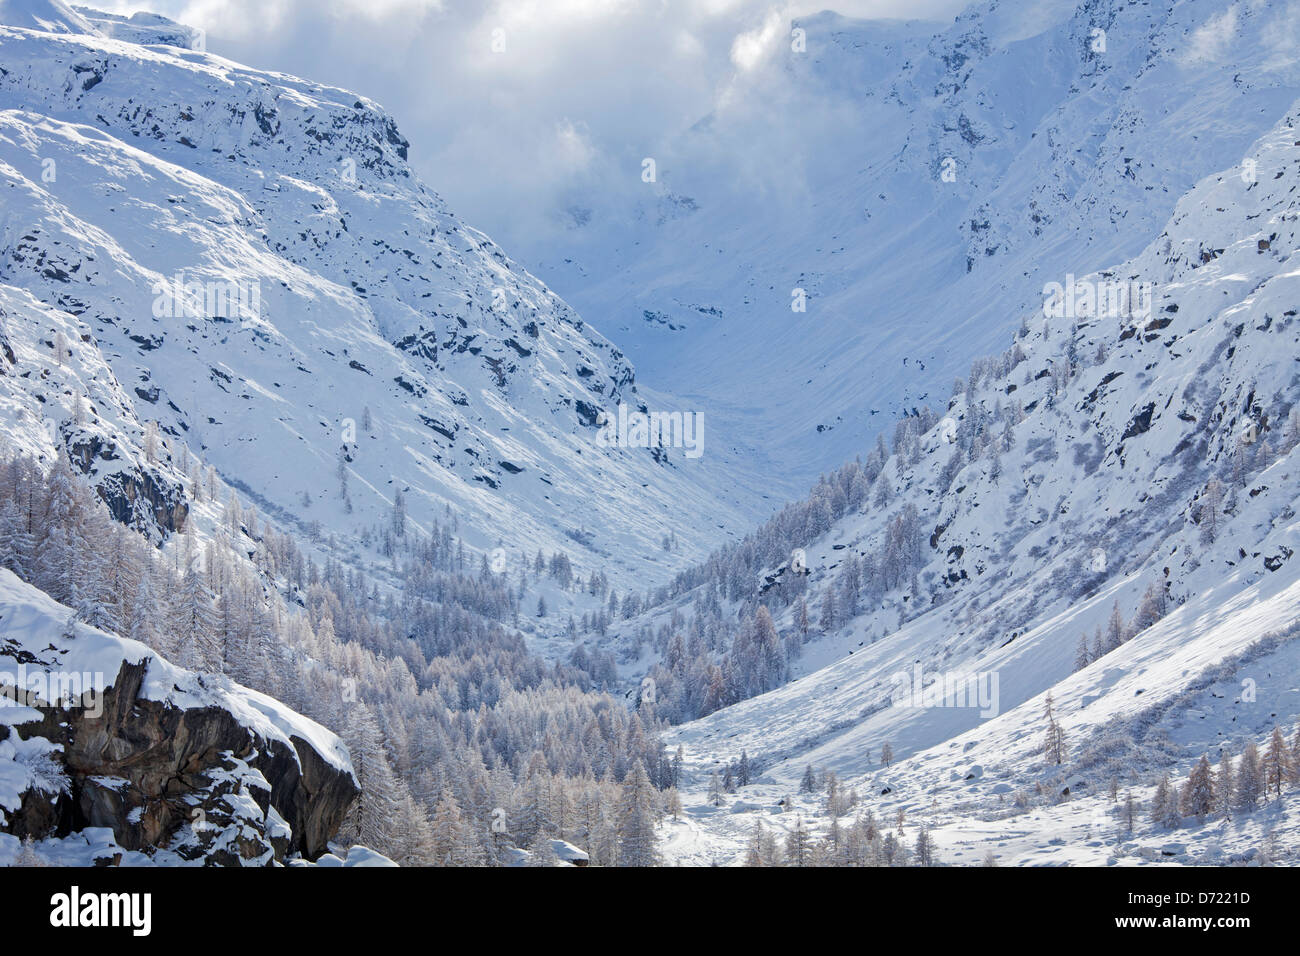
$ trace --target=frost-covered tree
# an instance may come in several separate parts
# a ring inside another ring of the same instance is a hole
[[[22,868],[43,868],[49,866],[48,862],[37,852],[32,836],[28,835],[23,838],[18,853],[13,865]]]
[[[828,586],[825,590],[823,595],[819,625],[824,634],[832,632],[838,625],[839,620],[837,612],[837,606],[834,589]]]
[[[751,867],[765,867],[780,866],[782,862],[780,848],[774,835],[764,827],[761,819],[756,821],[747,846],[744,865]]]
[[[1231,754],[1226,748],[1222,749],[1219,770],[1215,778],[1215,806],[1227,819],[1236,805],[1236,791],[1235,776]]]
[[[1161,778],[1152,800],[1151,815],[1152,820],[1156,825],[1175,830],[1181,823],[1181,815],[1178,805],[1178,795],[1169,778],[1166,774]]]
[[[787,835],[785,843],[785,854],[787,865],[797,867],[809,866],[811,853],[811,841],[810,836],[801,818],[797,818],[794,826]]]
[[[193,669],[220,673],[225,661],[224,648],[218,631],[213,592],[208,586],[205,576],[197,566],[192,565],[185,570],[171,604],[170,623],[183,665]]]
[[[918,866],[927,867],[934,865],[934,843],[928,828],[923,825],[918,831],[914,848],[914,857]]]
[[[1131,791],[1127,790],[1123,810],[1123,818],[1125,822],[1126,832],[1131,835],[1134,831],[1139,810],[1138,804]]]
[[[1113,604],[1111,613],[1107,623],[1102,649],[1103,654],[1107,654],[1121,646],[1128,636],[1127,628],[1117,599]]]
[[[656,794],[642,762],[637,759],[624,782],[619,805],[618,822],[619,862],[620,866],[637,867],[655,866],[658,860],[656,828],[658,815]]]
[[[1222,509],[1226,490],[1222,482],[1217,478],[1211,478],[1202,493],[1197,514],[1198,522],[1201,528],[1201,541],[1206,544],[1212,543],[1218,538]]]
[[[1260,799],[1265,792],[1264,768],[1257,747],[1253,741],[1248,741],[1238,762],[1235,777],[1236,807],[1243,812],[1251,812],[1257,807]]]
[[[1090,664],[1092,660],[1088,641],[1088,637],[1086,633],[1081,635],[1076,650],[1074,664],[1074,669],[1076,672],[1085,668]]]
[[[1266,788],[1273,791],[1275,799],[1280,799],[1283,786],[1293,778],[1291,755],[1280,727],[1274,726],[1263,761],[1263,765]]]
[[[1044,717],[1046,722],[1043,749],[1045,761],[1050,764],[1059,765],[1064,762],[1065,748],[1065,738],[1063,729],[1057,720],[1054,711],[1054,700],[1049,691],[1045,703]]]
[[[1134,616],[1128,627],[1128,634],[1135,634],[1144,630],[1162,619],[1167,612],[1167,598],[1164,584],[1157,580],[1150,583],[1144,592]]]
[[[817,780],[815,772],[811,764],[807,764],[806,768],[799,787],[799,792],[811,794],[817,791]]]
[[[405,536],[407,528],[407,509],[405,495],[401,489],[397,489],[394,494],[391,515],[391,526],[393,535],[400,539]]]
[[[1213,810],[1215,802],[1212,772],[1208,755],[1202,755],[1198,763],[1194,766],[1184,787],[1181,797],[1181,810],[1184,815],[1196,817],[1198,821],[1203,821]]]

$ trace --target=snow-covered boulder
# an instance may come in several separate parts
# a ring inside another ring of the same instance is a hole
[[[584,867],[589,865],[590,859],[587,852],[562,839],[550,839],[551,850],[560,861],[575,866]]]
[[[143,645],[70,621],[71,612],[5,569],[0,569],[0,732],[0,833],[46,841],[97,828],[108,830],[118,848],[171,862],[200,862],[213,865],[263,865],[297,855],[312,857],[322,854],[359,792],[345,746],[330,732],[271,698],[214,675],[200,675],[175,667]]]
[[[354,845],[347,852],[342,864],[345,868],[356,867],[398,867],[397,863],[380,853],[364,846]]]

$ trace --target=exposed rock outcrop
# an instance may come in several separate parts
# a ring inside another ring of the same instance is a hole
[[[183,487],[158,473],[139,467],[111,470],[99,475],[98,464],[118,461],[115,443],[92,436],[79,441],[67,440],[67,448],[70,460],[91,481],[96,492],[108,507],[115,520],[127,525],[151,538],[182,531],[189,511]]]
[[[266,865],[292,858],[314,859],[323,853],[360,792],[344,748],[332,734],[273,700],[220,678],[179,670],[137,644],[77,625],[75,637],[50,638],[51,628],[59,628],[59,605],[0,569],[0,688],[7,696],[0,707],[0,833],[39,840],[100,828],[110,830],[118,847],[171,862],[197,861],[209,865]],[[118,671],[103,681],[90,669],[103,663],[106,651],[122,653]],[[68,687],[68,674],[84,678],[72,696],[49,688]]]

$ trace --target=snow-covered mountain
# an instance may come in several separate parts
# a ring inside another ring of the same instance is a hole
[[[101,31],[86,15],[60,0],[3,0],[0,4],[0,21],[8,25],[25,29],[58,34],[101,35]],[[95,14],[101,18],[106,15]]]
[[[552,286],[617,340],[645,377],[710,413],[718,439],[747,448],[778,491],[799,494],[823,471],[853,457],[901,412],[943,399],[974,356],[998,350],[1047,283],[1105,268],[1137,254],[1163,225],[1179,197],[1206,175],[1236,165],[1300,92],[1293,5],[1287,2],[1075,0],[982,0],[949,24],[854,20],[829,12],[798,20],[768,44],[758,64],[733,76],[714,109],[671,142],[637,144],[654,163],[655,182],[641,182],[640,166],[627,170],[625,192],[577,196],[557,214],[569,227],[520,253]],[[806,311],[791,311],[803,289]]]
[[[89,36],[0,27],[0,282],[58,310],[29,343],[62,337],[89,346],[86,362],[112,371],[78,375],[89,406],[115,405],[115,446],[139,448],[146,420],[187,444],[270,513],[347,538],[389,520],[399,491],[417,528],[453,513],[468,544],[486,551],[500,544],[510,555],[567,549],[584,568],[606,568],[612,577],[668,573],[661,539],[675,532],[684,556],[705,553],[721,525],[736,524],[744,494],[708,477],[684,451],[607,447],[597,440],[601,415],[646,406],[624,355],[487,238],[461,222],[410,172],[406,142],[380,107],[345,91],[247,69],[203,52],[158,43],[155,20],[122,22],[86,14],[106,35]],[[69,416],[29,381],[10,379],[15,401],[56,428]],[[67,7],[23,1],[19,23],[42,25]]]
[[[1106,789],[1112,777],[1148,804],[1160,773],[1183,779],[1199,757],[1264,744],[1275,725],[1290,736],[1300,718],[1300,630],[1300,458],[1300,205],[1300,104],[1295,105],[1230,168],[1204,179],[1179,200],[1163,230],[1135,257],[1050,294],[1003,354],[975,362],[965,382],[938,412],[903,419],[889,457],[870,455],[863,469],[870,486],[858,508],[827,500],[821,514],[838,516],[820,531],[811,506],[808,537],[766,533],[719,565],[746,558],[764,567],[745,588],[749,606],[762,595],[783,635],[798,633],[800,600],[812,610],[812,634],[786,685],[677,728],[668,739],[685,747],[698,809],[671,839],[680,862],[739,859],[757,818],[783,829],[824,816],[820,802],[800,797],[797,814],[769,816],[780,798],[795,791],[807,766],[833,772],[887,822],[898,812],[930,826],[947,862],[977,863],[988,849],[1003,862],[1139,862],[1166,852],[1203,864],[1252,859],[1267,844],[1293,860],[1300,816],[1278,807],[1178,833],[1144,826],[1127,838]],[[704,802],[708,775],[743,754],[765,768],[727,814]],[[1044,710],[1049,693],[1067,743],[1060,763],[1044,756]],[[1107,308],[1107,296],[1146,287],[1149,307]],[[670,604],[687,618],[701,591],[695,587]],[[791,550],[797,548],[809,572],[792,585]],[[832,595],[830,626],[817,625]],[[660,700],[674,681],[660,672]],[[897,763],[881,762],[886,743]]]
[[[6,0],[0,21],[0,456],[75,464],[116,519],[149,539],[144,592],[120,595],[112,612],[217,669],[262,677],[363,748],[359,823],[412,862],[544,861],[571,841],[595,863],[654,861],[655,790],[679,781],[686,810],[661,828],[667,862],[739,862],[759,820],[778,831],[834,832],[821,794],[795,793],[810,766],[883,820],[928,825],[946,862],[1231,862],[1298,859],[1300,816],[1278,803],[1197,824],[1123,829],[1111,786],[1150,806],[1163,774],[1182,780],[1202,754],[1235,753],[1300,720],[1300,321],[1300,77],[1291,4],[1206,1],[977,3],[948,29],[820,15],[795,24],[803,47],[750,76],[661,155],[631,227],[575,198],[568,243],[528,257],[580,312],[451,212],[415,175],[395,119],[356,94],[238,65],[205,52],[202,34],[159,17],[117,17],[51,0]],[[149,655],[138,699],[170,716],[217,709],[237,724],[205,767],[257,834],[236,856],[259,861],[320,853],[349,800],[268,811],[258,760],[335,752],[334,738],[264,695],[173,668],[160,655],[74,620],[108,612],[82,590],[85,567],[112,567],[111,538],[58,506],[64,473],[37,516],[38,479],[7,463],[0,557],[65,590],[67,608],[0,568],[0,658],[100,655],[120,694]],[[148,790],[50,766],[46,743],[0,729],[0,808],[50,834],[49,807],[28,808],[22,794],[71,792],[81,808],[69,860],[140,851],[129,832],[83,835]],[[627,448],[626,411],[703,412],[703,448]],[[63,575],[32,528],[99,536],[91,560]],[[144,619],[155,574],[189,623]],[[712,774],[745,761],[738,796],[712,794]],[[733,145],[749,136],[761,155],[737,178]],[[734,540],[820,473],[811,495]],[[581,839],[549,812],[583,801]],[[157,832],[181,833],[172,805]],[[626,711],[598,690],[623,690]]]

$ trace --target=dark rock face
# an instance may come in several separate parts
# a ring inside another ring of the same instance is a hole
[[[207,865],[268,865],[295,853],[312,859],[322,854],[360,792],[352,775],[333,767],[306,741],[293,737],[292,748],[277,740],[267,740],[219,706],[184,708],[140,696],[148,663],[124,663],[111,687],[102,694],[102,706],[63,708],[29,700],[43,718],[16,728],[23,740],[38,735],[63,747],[53,755],[69,784],[63,793],[26,792],[22,805],[0,828],[18,837],[62,836],[91,827],[109,827],[123,849],[147,852],[162,848]],[[0,740],[14,731],[0,725]]]
[[[95,486],[97,492],[107,505],[115,520],[142,531],[151,524],[162,532],[175,533],[183,529],[189,513],[182,487],[162,481],[145,470],[131,474],[116,473],[98,482]]]
[[[3,329],[0,329],[0,375],[6,374],[5,364],[11,366],[16,365],[16,357],[4,333]]]
[[[97,493],[107,506],[114,519],[150,537],[165,538],[168,533],[176,533],[183,529],[189,511],[182,486],[146,469],[133,469],[129,471],[113,471],[101,476],[96,475],[98,463],[114,462],[119,458],[115,444],[93,436],[79,441],[67,441],[67,449],[70,460],[91,482]]]

